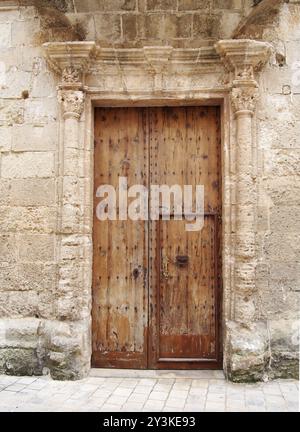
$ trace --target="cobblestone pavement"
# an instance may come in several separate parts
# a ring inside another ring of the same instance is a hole
[[[195,371],[191,375],[187,372],[170,373],[156,372],[144,375],[135,371],[117,373],[101,369],[96,371],[92,376],[79,381],[54,381],[47,377],[17,377],[0,375],[0,411],[102,411],[116,411],[120,412],[133,411],[171,411],[175,412],[186,411],[194,412],[201,411],[299,411],[299,383],[294,380],[278,380],[265,383],[253,384],[235,384],[225,381],[222,371]]]

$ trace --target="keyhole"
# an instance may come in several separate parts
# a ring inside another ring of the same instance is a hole
[[[137,278],[139,274],[139,271],[136,267],[133,271],[133,275],[134,279],[138,279]]]

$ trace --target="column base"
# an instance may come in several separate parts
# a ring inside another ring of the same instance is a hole
[[[233,382],[249,382],[266,381],[270,379],[281,378],[299,378],[299,342],[294,344],[290,329],[294,327],[291,321],[283,320],[273,322],[259,321],[247,325],[240,323],[231,321],[227,323],[225,343],[224,366],[226,377]]]

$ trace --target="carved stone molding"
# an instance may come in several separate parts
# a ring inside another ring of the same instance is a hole
[[[83,357],[81,369],[88,371],[90,364],[89,352],[90,342],[90,317],[92,265],[93,189],[93,160],[92,155],[94,147],[93,124],[93,106],[140,106],[210,104],[220,105],[223,117],[222,152],[224,188],[222,207],[223,246],[224,260],[222,279],[224,290],[223,303],[225,334],[224,349],[225,367],[229,372],[233,368],[230,344],[239,340],[239,332],[246,330],[252,336],[251,329],[256,318],[255,269],[256,264],[255,244],[256,197],[254,176],[256,163],[253,143],[254,129],[253,115],[259,93],[257,73],[267,61],[270,51],[268,44],[251,40],[228,40],[218,42],[214,47],[208,46],[186,49],[179,49],[171,47],[117,48],[102,48],[91,42],[73,42],[49,43],[44,45],[47,61],[60,77],[58,96],[63,115],[63,121],[60,145],[62,150],[58,154],[61,180],[59,184],[60,210],[58,216],[59,242],[59,294],[62,299],[69,295],[75,306],[66,311],[63,307],[64,301],[57,304],[58,318],[75,322],[80,314],[83,318],[86,344],[79,346]],[[247,356],[247,352],[239,351],[239,357]],[[82,303],[77,305],[75,292]],[[84,109],[83,122],[78,121]],[[231,130],[236,130],[236,137],[232,136]],[[77,257],[83,260],[79,267]],[[231,113],[231,108],[235,115],[235,121]],[[235,127],[231,128],[232,121]]]

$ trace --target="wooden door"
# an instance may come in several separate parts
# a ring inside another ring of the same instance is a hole
[[[110,184],[117,188],[119,176],[128,176],[128,187],[134,184],[153,185],[192,185],[194,191],[197,184],[203,185],[205,193],[205,209],[204,226],[201,231],[186,231],[186,220],[175,220],[171,214],[171,220],[141,221],[100,221],[94,216],[93,246],[94,250],[93,281],[93,348],[92,365],[100,367],[157,368],[218,368],[221,364],[220,333],[221,255],[220,250],[221,200],[220,133],[220,115],[218,107],[162,107],[158,108],[126,108],[96,109],[95,120],[95,192],[100,184]],[[98,202],[96,197],[95,208]]]
[[[118,367],[145,368],[147,364],[148,289],[148,221],[116,220],[99,221],[94,210],[93,251],[93,294],[92,317],[92,340],[93,345],[92,364],[98,367]],[[148,156],[147,109],[115,108],[113,109],[96,109],[95,118],[94,197],[99,186],[107,184],[114,186],[118,193],[119,176],[127,177],[129,187],[135,184],[148,184]],[[100,199],[95,198],[95,209]]]
[[[171,215],[171,220],[151,221],[150,284],[149,346],[149,366],[155,368],[218,368],[221,363],[219,330],[220,320],[219,306],[220,302],[221,280],[220,238],[221,194],[220,137],[220,116],[218,107],[164,107],[150,110],[149,118],[150,154],[150,184],[192,185],[194,192],[196,185],[204,185],[204,225],[201,231],[186,231],[186,220],[176,220]]]

